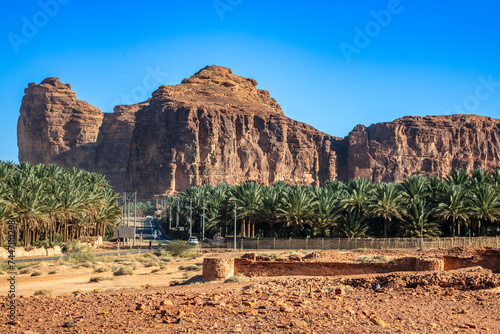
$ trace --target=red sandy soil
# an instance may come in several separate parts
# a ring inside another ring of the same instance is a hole
[[[19,298],[17,306],[17,326],[7,325],[7,297],[0,298],[1,312],[0,333],[176,333],[180,332],[199,333],[362,333],[500,333],[500,275],[479,267],[464,269],[442,272],[412,272],[334,277],[290,277],[250,278],[247,282],[227,283],[200,283],[171,286],[156,286],[152,288],[122,289],[98,292],[87,291],[53,296],[32,296]],[[417,256],[413,251],[376,251],[346,252],[324,251],[310,257],[316,260],[355,260],[362,256],[375,256],[381,254],[398,257],[404,255]],[[464,248],[448,250],[426,251],[426,256],[441,255],[445,252],[466,256],[475,249]],[[227,252],[214,255],[227,256]],[[198,276],[190,280],[195,283]]]

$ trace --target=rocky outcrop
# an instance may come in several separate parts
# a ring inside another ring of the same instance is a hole
[[[368,127],[357,125],[348,137],[348,178],[365,177],[377,182],[400,181],[411,174],[420,173],[435,176],[446,176],[454,169],[472,170],[477,168],[492,169],[500,168],[500,120],[472,115],[454,115],[450,116],[406,117],[391,122],[374,124]]]
[[[325,134],[306,124],[295,121],[285,116],[280,107],[267,91],[258,89],[256,80],[235,76],[229,68],[208,66],[178,85],[159,87],[148,101],[139,104],[115,107],[114,113],[105,113],[78,99],[69,85],[62,84],[57,78],[47,78],[38,85],[31,83],[25,91],[18,124],[19,160],[37,163],[53,163],[66,167],[76,167],[104,174],[117,191],[138,191],[140,197],[146,198],[155,194],[179,192],[190,186],[253,181],[266,185],[282,180],[293,184],[318,185],[330,179],[346,180],[357,177],[365,177],[375,181],[399,181],[414,173],[445,176],[453,169],[500,168],[500,120],[472,115],[405,117],[392,122],[373,124],[368,127],[359,125],[344,139]]]
[[[341,160],[345,155],[345,140],[319,132],[312,127],[285,117],[278,103],[266,91],[257,89],[255,80],[234,75],[230,69],[216,66],[208,66],[176,86],[161,86],[146,103],[127,106],[117,106],[112,114],[104,114],[84,101],[79,101],[69,85],[64,85],[56,78],[48,78],[39,85],[32,84],[25,90],[18,126],[19,160],[37,163],[53,163],[66,167],[73,166],[104,174],[117,191],[136,190],[141,198],[160,193],[175,193],[193,185],[228,183],[232,184],[249,181],[267,184],[282,180],[290,183],[319,185],[330,179],[335,179],[346,171]]]
[[[47,164],[51,163],[67,167],[74,166],[88,170],[94,170],[96,142],[104,117],[100,110],[83,101],[78,100],[70,85],[62,84],[58,78],[47,78],[38,85],[30,83],[26,89],[22,102],[18,124],[18,136],[19,160],[24,161]]]
[[[103,113],[98,109],[83,101],[78,100],[70,85],[61,83],[58,78],[47,78],[38,85],[30,83],[26,89],[22,102],[18,124],[18,136],[19,160],[35,163],[56,164],[66,168],[75,167],[104,174],[117,191],[123,191],[125,187],[125,175],[128,163],[131,139],[135,125],[135,113],[149,102],[127,106],[116,106],[113,113]]]
[[[129,155],[131,142],[135,125],[135,119],[137,111],[150,103],[148,102],[131,105],[122,105],[114,107],[114,113],[105,113],[103,123],[101,127],[99,137],[96,143],[97,145],[94,171],[105,175],[116,191],[121,192],[125,191],[125,177],[129,160]]]
[[[127,178],[130,189],[138,189],[141,194],[150,191],[156,193],[181,191],[192,185],[229,183],[234,184],[250,180],[266,185],[281,180],[296,184],[309,184],[318,185],[338,176],[337,150],[341,147],[342,139],[326,135],[307,125],[285,117],[280,107],[267,91],[257,89],[255,80],[236,76],[228,68],[208,66],[177,86],[162,86],[154,92],[149,105],[138,112],[132,145]]]

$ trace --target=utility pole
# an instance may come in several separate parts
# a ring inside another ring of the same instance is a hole
[[[136,246],[136,226],[137,220],[136,222],[137,216],[137,192],[134,192],[134,225],[133,242],[133,246]]]
[[[169,233],[170,233],[172,226],[172,208],[173,202],[170,197],[169,200]]]
[[[205,210],[206,202],[204,197],[203,199],[203,208],[202,225],[202,240],[201,240],[203,243],[205,232]]]
[[[176,216],[176,229],[178,233],[179,230],[179,208],[180,210],[179,205],[179,200],[177,197],[177,201]]]
[[[192,235],[192,198],[190,198],[190,221],[189,234],[190,238]]]
[[[236,203],[235,201],[234,208],[234,240],[234,250],[238,249],[237,248],[236,239],[237,221],[237,208]]]
[[[421,222],[421,233],[420,233],[421,235],[420,248],[423,249],[423,206],[421,209],[421,218],[420,216]]]
[[[124,222],[123,226],[126,227],[128,227],[128,213],[127,196],[127,192],[124,192]],[[124,237],[123,239],[123,243],[125,246],[126,242],[126,240]]]

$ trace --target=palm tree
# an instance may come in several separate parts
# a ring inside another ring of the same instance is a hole
[[[392,220],[393,218],[400,219],[402,218],[403,207],[401,204],[402,196],[395,184],[391,183],[390,184],[382,183],[377,185],[369,201],[367,210],[370,217],[381,217],[384,221],[384,238],[387,238],[387,233],[388,225]]]
[[[354,211],[345,210],[340,214],[338,223],[336,227],[338,236],[348,238],[350,239],[355,238],[361,238],[366,236],[366,231],[368,230],[368,226],[362,214],[359,210],[352,210]]]
[[[313,203],[314,210],[313,221],[313,226],[320,230],[322,236],[325,237],[327,228],[332,229],[336,224],[339,217],[337,208],[341,198],[343,194],[342,191],[335,191],[333,187],[319,187],[314,189],[315,199]]]
[[[365,178],[354,178],[356,179],[351,179],[347,185],[346,192],[346,196],[341,200],[340,207],[343,209],[351,212],[355,211],[359,211],[363,215],[367,207],[367,204],[374,187],[373,183],[369,180]]]
[[[282,201],[285,189],[284,187],[271,185],[273,186],[263,188],[263,196],[259,211],[259,217],[263,220],[269,224],[269,229],[268,234],[269,238],[274,236],[274,225],[281,220],[280,208],[281,208],[283,201]]]
[[[476,228],[478,234],[485,234],[487,229],[487,225],[500,220],[500,197],[499,190],[495,189],[491,184],[481,183],[483,184],[476,184],[469,199],[470,215],[475,221],[477,225]]]
[[[16,237],[19,237],[19,231],[22,231],[24,246],[29,246],[33,238],[33,234],[38,228],[39,223],[44,221],[46,218],[42,198],[42,191],[43,187],[41,182],[34,178],[33,174],[31,174],[32,170],[31,169],[22,173],[16,174],[10,181],[12,189],[9,195],[8,199],[12,207],[12,216],[17,222],[17,233]],[[16,239],[16,244],[19,242]]]
[[[436,216],[446,220],[451,221],[451,233],[454,238],[456,230],[459,236],[460,234],[460,223],[468,221],[469,217],[469,209],[467,205],[468,200],[467,197],[467,190],[462,184],[450,184],[445,187],[443,192],[438,199],[438,203],[435,212]]]
[[[282,207],[278,210],[288,226],[292,226],[296,237],[300,228],[306,225],[311,225],[311,223],[314,207],[313,208],[314,198],[309,188],[297,185],[287,188],[284,194]]]
[[[435,237],[440,235],[439,225],[432,218],[432,211],[428,203],[425,199],[419,198],[412,203],[404,215],[401,227],[401,235],[404,237],[421,237],[421,228],[423,231],[423,237]]]
[[[405,203],[409,206],[413,205],[417,200],[422,199],[428,197],[430,193],[429,178],[425,175],[416,175],[412,175],[398,185]]]
[[[234,187],[230,190],[230,202],[236,203],[238,215],[242,218],[241,233],[243,237],[249,236],[254,238],[255,234],[254,224],[252,226],[252,219],[256,217],[262,201],[262,186],[253,182],[246,182],[242,184]],[[245,231],[245,222],[247,222],[248,226],[247,228],[248,232]],[[250,226],[253,229],[250,231]]]

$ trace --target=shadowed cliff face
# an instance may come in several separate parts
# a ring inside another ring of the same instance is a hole
[[[235,183],[253,181],[266,185],[279,180],[295,184],[319,185],[330,179],[347,179],[355,177],[365,177],[375,181],[399,181],[414,173],[445,176],[454,168],[471,169],[480,167],[489,169],[500,168],[500,120],[470,115],[406,117],[391,122],[375,124],[368,127],[357,125],[345,140],[322,133],[308,125],[285,117],[280,107],[267,91],[256,89],[256,80],[235,76],[229,68],[208,66],[178,85],[159,87],[148,101],[140,104],[115,107],[114,113],[101,113],[99,109],[77,99],[70,86],[62,84],[57,78],[47,78],[38,85],[31,83],[25,91],[18,124],[19,160],[37,163],[53,163],[66,167],[76,167],[105,174],[117,191],[137,190],[140,197],[181,191],[192,185]]]

